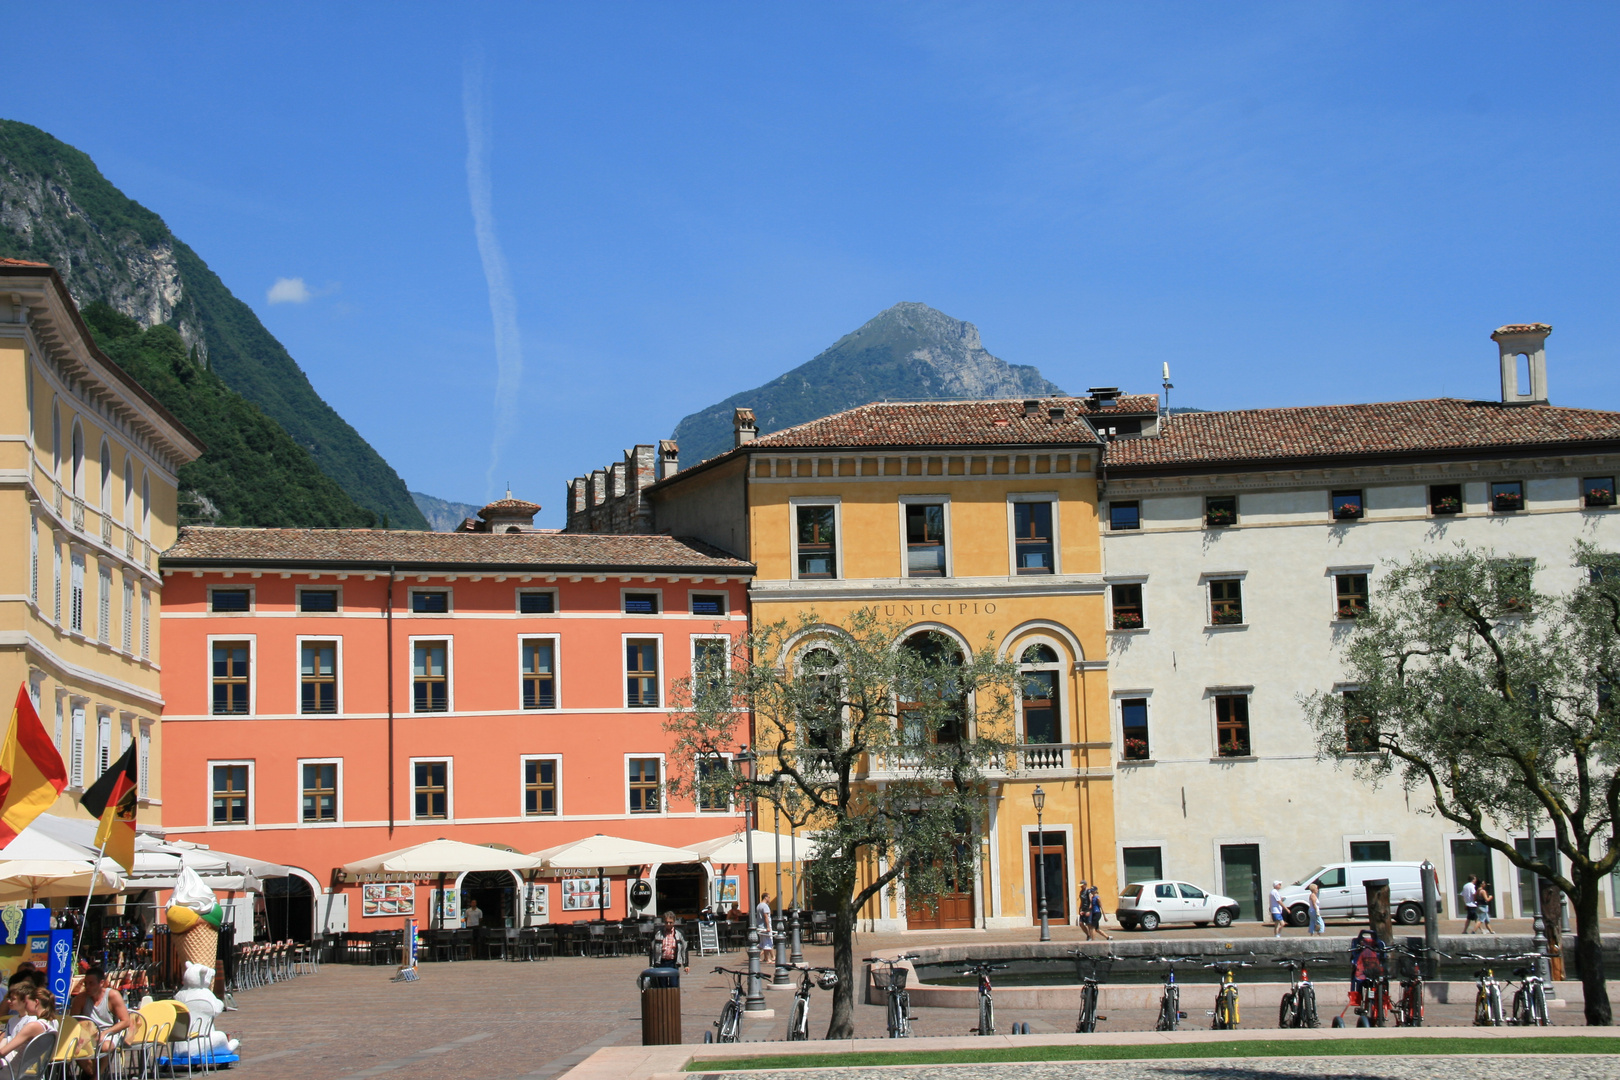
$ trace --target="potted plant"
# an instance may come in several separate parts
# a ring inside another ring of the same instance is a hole
[[[1615,496],[1612,488],[1594,487],[1586,489],[1585,496],[1585,506],[1590,507],[1606,507],[1615,505]]]
[[[1234,610],[1224,609],[1213,612],[1211,622],[1215,625],[1229,625],[1242,624],[1242,612]]]
[[[1127,736],[1124,739],[1124,759],[1129,760],[1147,760],[1149,756],[1148,751],[1148,744],[1146,738]]]
[[[1334,518],[1340,520],[1349,520],[1362,518],[1363,508],[1358,502],[1346,501],[1335,506],[1333,510]]]
[[[1461,499],[1454,496],[1442,496],[1435,500],[1432,509],[1435,514],[1455,514],[1461,511]]]
[[[1221,507],[1211,507],[1206,512],[1206,526],[1214,528],[1226,527],[1232,525],[1235,519],[1235,512],[1229,508]]]
[[[1512,492],[1497,492],[1493,497],[1493,505],[1495,510],[1499,512],[1517,511],[1523,509],[1523,498],[1521,494]]]
[[[1130,630],[1142,628],[1143,623],[1143,616],[1137,612],[1124,611],[1126,612],[1115,612],[1113,621],[1115,630]]]
[[[1344,620],[1352,620],[1367,612],[1365,606],[1356,604],[1342,604],[1337,611],[1337,618]]]
[[[1235,735],[1219,745],[1219,752],[1221,757],[1229,757],[1248,756],[1249,749],[1246,743],[1240,744]]]

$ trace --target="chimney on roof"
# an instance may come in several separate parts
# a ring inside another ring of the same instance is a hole
[[[1088,394],[1093,405],[1100,408],[1111,408],[1116,406],[1117,400],[1121,395],[1120,389],[1116,387],[1093,387],[1088,389]]]
[[[1030,417],[1038,416],[1040,411],[1040,401],[1037,399],[1027,399],[1023,401],[1023,416]]]
[[[661,440],[658,445],[659,465],[658,479],[668,479],[679,471],[678,444],[675,440]]]
[[[1548,400],[1546,380],[1545,339],[1553,328],[1547,324],[1505,324],[1490,335],[1499,345],[1501,380],[1501,399],[1504,404],[1546,404]]]
[[[739,407],[734,409],[734,448],[754,441],[757,436],[757,429],[753,409]]]

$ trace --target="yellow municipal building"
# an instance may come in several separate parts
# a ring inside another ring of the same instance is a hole
[[[1007,767],[994,769],[977,879],[930,904],[908,904],[904,896],[884,894],[862,914],[867,929],[1029,926],[1038,919],[1037,874],[1045,866],[1048,915],[1054,923],[1075,922],[1081,882],[1095,884],[1111,903],[1117,886],[1105,607],[1098,522],[1099,418],[1156,410],[1156,402],[1103,397],[872,404],[758,438],[750,410],[737,409],[733,450],[681,471],[673,443],[637,448],[622,463],[570,484],[570,531],[619,531],[640,528],[699,538],[748,558],[758,569],[750,594],[755,625],[796,621],[802,613],[836,625],[862,606],[905,625],[907,634],[938,631],[969,651],[992,645],[1000,657],[1018,662],[1025,675],[1016,718],[1018,747]],[[1046,795],[1039,829],[1033,796],[1038,784]]]

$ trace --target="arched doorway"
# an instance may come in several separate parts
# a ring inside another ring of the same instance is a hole
[[[699,863],[685,864],[661,864],[656,873],[653,911],[660,916],[666,911],[673,911],[682,916],[695,915],[708,904],[708,875]]]
[[[266,934],[270,940],[308,942],[314,938],[315,890],[307,879],[295,873],[286,876],[265,878],[263,896]]]
[[[459,883],[461,907],[464,919],[470,899],[476,902],[483,914],[482,927],[520,926],[518,900],[519,880],[510,871],[499,870],[466,873]]]

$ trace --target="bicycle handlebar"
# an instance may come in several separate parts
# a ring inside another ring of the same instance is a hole
[[[1203,963],[1199,966],[1215,969],[1230,968],[1243,968],[1256,966],[1253,961],[1229,961],[1218,960]]]
[[[869,957],[862,962],[867,965],[881,964],[893,966],[903,962],[916,959],[915,955],[911,954],[901,954],[891,960],[878,957]]]
[[[1307,964],[1324,964],[1336,962],[1331,958],[1317,957],[1309,957],[1296,959],[1274,959],[1273,964],[1280,966],[1295,967]]]
[[[718,966],[712,969],[712,973],[722,973],[735,976],[746,977],[752,974],[750,971],[744,970],[727,969],[723,967]]]

